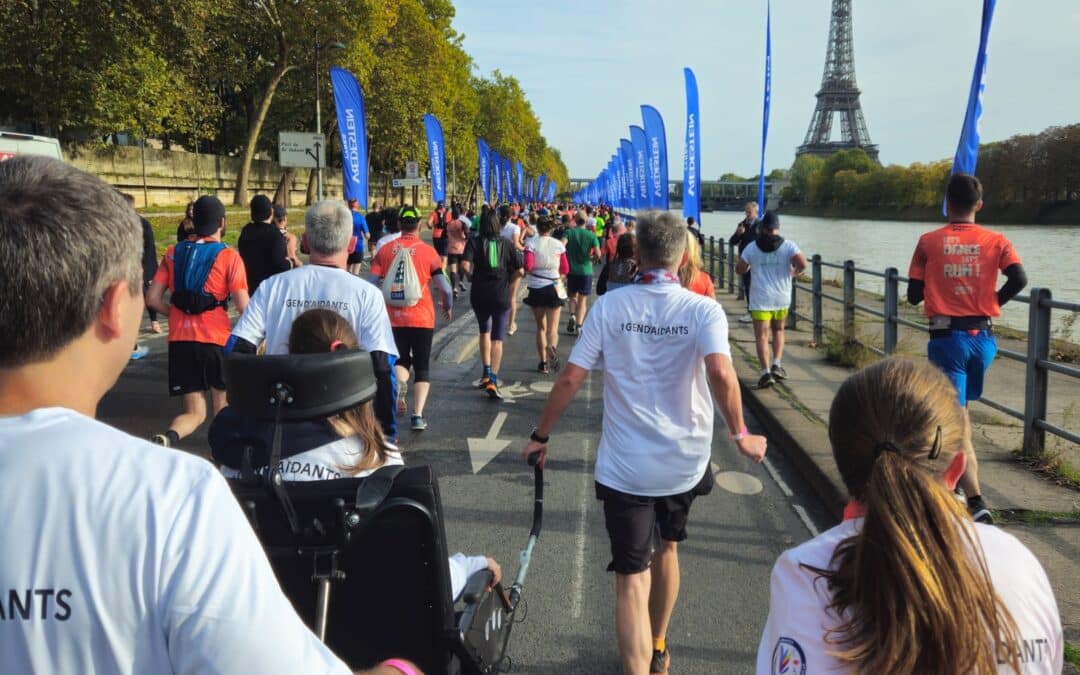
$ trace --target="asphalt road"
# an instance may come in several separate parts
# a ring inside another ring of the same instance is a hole
[[[430,428],[423,432],[403,431],[400,442],[409,464],[432,464],[439,475],[450,551],[492,555],[502,563],[505,577],[513,578],[518,568],[517,556],[527,539],[532,509],[532,475],[519,454],[556,376],[537,374],[533,319],[527,307],[521,306],[518,332],[508,339],[502,375],[507,399],[493,402],[472,386],[480,374],[479,354],[469,348],[476,326],[467,310],[436,334],[432,389],[426,414]],[[688,540],[680,546],[682,586],[668,639],[674,673],[752,673],[758,642],[768,609],[769,571],[779,553],[829,526],[828,515],[780,455],[771,454],[765,467],[739,457],[719,422],[711,456],[718,483],[711,495],[697,499],[691,511]],[[602,417],[602,374],[593,373],[553,434],[545,478],[544,528],[533,558],[524,593],[528,614],[514,630],[509,650],[515,673],[616,673],[620,670],[614,630],[614,577],[604,570],[610,558],[601,505],[595,498],[592,474]],[[164,430],[180,405],[167,397],[165,338],[145,336],[152,355],[131,364],[99,408],[100,419],[142,437]],[[180,443],[184,449],[206,456],[205,429]],[[560,349],[564,362],[574,338],[563,336]],[[458,308],[468,310],[465,297]]]

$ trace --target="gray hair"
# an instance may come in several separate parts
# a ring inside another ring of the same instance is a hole
[[[687,237],[687,228],[680,218],[670,212],[651,210],[637,214],[636,242],[639,258],[643,263],[671,268],[679,264],[686,249]]]
[[[305,232],[309,249],[314,253],[326,256],[334,255],[347,250],[353,233],[352,215],[350,211],[342,202],[334,200],[323,200],[312,205],[305,214]]]
[[[19,156],[0,163],[0,342],[0,368],[15,368],[49,359],[91,327],[109,285],[124,280],[133,296],[142,292],[142,226],[136,212],[112,186],[62,161],[38,156]]]

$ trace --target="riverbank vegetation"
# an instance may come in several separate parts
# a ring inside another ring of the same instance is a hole
[[[882,166],[873,161],[860,149],[839,152],[827,158],[805,155],[797,158],[788,174],[790,185],[781,192],[786,211],[811,214],[889,218],[938,219],[951,161]],[[1049,128],[1038,134],[1017,135],[1003,141],[981,145],[977,173],[984,186],[985,204],[980,218],[986,222],[1055,223],[1080,223],[1080,124]]]
[[[341,165],[334,101],[327,72],[334,64],[356,75],[365,95],[373,193],[403,172],[407,159],[427,164],[422,114],[433,113],[441,120],[445,136],[448,177],[452,166],[462,185],[477,174],[476,137],[483,137],[503,155],[522,161],[530,175],[544,174],[565,188],[568,174],[558,150],[547,145],[538,119],[516,78],[496,71],[486,78],[473,72],[474,64],[452,22],[455,11],[451,0],[144,0],[16,0],[0,3],[0,24],[5,28],[0,53],[0,123],[23,131],[57,137],[65,144],[109,145],[150,138],[164,146],[243,158],[234,195],[236,204],[247,204],[247,175],[256,153],[276,158],[279,131],[315,129],[315,65],[318,58],[322,133],[326,135],[331,167]]]

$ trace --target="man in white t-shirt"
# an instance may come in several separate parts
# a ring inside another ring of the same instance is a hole
[[[385,303],[380,290],[370,282],[348,273],[348,256],[355,243],[351,214],[345,206],[336,200],[325,200],[310,207],[305,215],[304,247],[310,251],[309,265],[291,271],[275,275],[265,280],[249,303],[245,314],[233,329],[227,350],[253,354],[265,339],[267,354],[285,354],[293,320],[306,310],[320,308],[333,310],[349,320],[357,334],[360,348],[370,352],[377,380],[375,411],[385,434],[396,438],[395,399],[392,365],[398,355]]]
[[[127,364],[143,310],[141,264],[142,243],[139,219],[112,186],[57,160],[27,156],[0,163],[0,312],[0,472],[0,491],[7,514],[0,561],[0,673],[349,673],[349,669],[308,630],[280,589],[261,546],[219,472],[203,459],[143,441],[93,420],[96,407]],[[48,251],[53,263],[46,267],[25,264],[27,251]],[[374,672],[398,672],[385,666]]]
[[[548,436],[591,370],[604,371],[604,415],[595,473],[597,498],[603,501],[613,560],[607,570],[616,572],[616,625],[624,673],[667,672],[670,659],[666,647],[666,634],[679,585],[677,542],[685,540],[688,511],[695,496],[711,492],[713,481],[710,464],[715,402],[740,453],[758,462],[765,456],[766,438],[749,434],[744,426],[739,385],[730,356],[726,318],[719,304],[680,287],[677,272],[686,255],[686,228],[678,217],[665,212],[647,212],[638,219],[636,257],[643,272],[641,282],[602,297],[595,304],[566,365],[554,386],[524,454],[540,453],[540,463],[546,460]]]
[[[509,206],[505,205],[499,207],[498,216],[501,227],[501,236],[513,245],[520,255],[524,250],[525,231],[516,221],[516,214],[512,214]],[[517,329],[516,318],[518,302],[517,298],[522,278],[525,273],[523,268],[512,275],[510,282],[510,298],[511,306],[507,333],[511,335],[515,334]]]
[[[782,361],[785,339],[785,323],[791,303],[792,279],[807,268],[807,259],[795,243],[780,236],[779,231],[780,226],[777,214],[767,211],[759,224],[759,235],[742,252],[736,266],[736,273],[743,274],[752,270],[753,282],[750,286],[748,302],[754,327],[756,348],[762,371],[757,388],[766,388],[787,377]],[[770,331],[772,339],[772,356],[770,368]]]

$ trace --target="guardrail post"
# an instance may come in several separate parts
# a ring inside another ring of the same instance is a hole
[[[728,281],[728,288],[729,292],[735,292],[736,275],[735,268],[737,259],[735,243],[729,242],[728,247],[728,272],[729,276]]]
[[[855,342],[855,263],[851,260],[845,260],[843,264],[843,333],[845,342]]]
[[[823,338],[822,286],[822,260],[820,255],[816,254],[812,257],[812,311],[813,333],[813,340],[816,345],[821,345]]]
[[[792,283],[790,303],[788,314],[786,319],[785,328],[793,330],[797,328],[797,319],[796,315],[797,311],[797,279],[792,279]]]
[[[886,355],[892,355],[896,349],[897,344],[899,303],[898,292],[898,270],[892,266],[885,270],[884,317],[883,349]]]
[[[724,279],[725,275],[724,271],[726,262],[724,252],[724,243],[721,238],[719,249],[714,246],[714,256],[717,256],[718,261],[716,269],[717,269],[718,278],[716,283],[718,288],[722,290],[724,283]]]
[[[1023,443],[1023,453],[1028,456],[1041,455],[1045,448],[1045,431],[1036,426],[1036,422],[1046,420],[1047,411],[1048,371],[1039,364],[1040,360],[1047,360],[1049,356],[1051,317],[1051,309],[1049,305],[1052,296],[1050,289],[1040,288],[1033,288],[1030,294],[1028,339],[1028,349],[1026,365]]]

